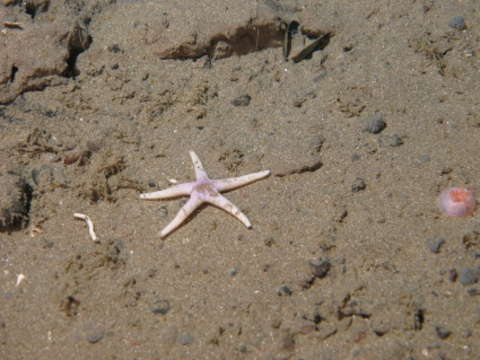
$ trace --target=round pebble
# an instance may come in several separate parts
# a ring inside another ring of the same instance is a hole
[[[170,311],[171,307],[169,301],[167,300],[159,299],[155,301],[151,307],[151,309],[152,313],[157,314],[165,315],[166,314]]]
[[[365,179],[360,178],[356,178],[353,184],[352,185],[352,192],[358,192],[363,190],[366,188],[366,184],[364,180]]]
[[[377,134],[384,130],[386,126],[384,119],[382,114],[377,113],[366,119],[364,129],[366,131],[373,134]]]
[[[435,328],[437,336],[442,340],[447,338],[451,335],[451,331],[446,328],[447,327],[441,326],[436,326]]]
[[[452,28],[460,31],[466,29],[466,25],[465,20],[463,16],[456,16],[452,18],[449,24],[450,27]]]
[[[431,252],[436,254],[438,253],[445,242],[445,239],[441,238],[435,238],[427,240],[426,244],[428,248],[429,248]]]
[[[465,286],[471,285],[476,283],[480,278],[480,268],[465,267],[460,270],[459,279],[460,283]]]
[[[278,289],[277,294],[280,296],[291,296],[293,293],[291,289],[287,286],[285,285],[283,285]]]

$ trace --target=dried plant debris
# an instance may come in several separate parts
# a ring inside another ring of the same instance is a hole
[[[123,156],[115,156],[106,154],[105,156],[101,158],[94,168],[93,173],[81,191],[81,195],[93,202],[101,200],[115,201],[116,199],[113,194],[119,187],[119,179],[115,176],[127,168]]]
[[[28,224],[30,207],[32,195],[32,189],[20,176],[9,173],[0,174],[0,187],[2,190],[0,197],[0,232],[9,232],[23,229]]]
[[[40,154],[45,153],[51,153],[56,154],[62,150],[54,136],[45,130],[43,130],[36,128],[30,133],[29,133],[25,141],[19,142],[15,147],[16,151],[21,154],[26,154],[30,157],[34,157]]]

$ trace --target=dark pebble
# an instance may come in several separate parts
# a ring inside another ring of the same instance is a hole
[[[236,268],[232,268],[228,270],[228,275],[232,277],[236,276],[238,273],[238,269]]]
[[[310,265],[312,270],[312,274],[316,277],[321,279],[327,276],[329,272],[331,267],[331,263],[328,259],[324,259],[318,258],[320,259],[314,259],[309,262],[309,266]]]
[[[386,124],[384,120],[383,115],[377,113],[373,115],[366,119],[364,129],[366,131],[373,134],[377,134],[384,130],[386,126]]]
[[[356,178],[353,184],[352,185],[352,192],[358,192],[363,190],[366,188],[366,184],[364,180],[361,178]]]
[[[285,285],[283,285],[278,289],[277,294],[280,296],[291,296],[293,293],[291,289],[287,286]]]
[[[252,97],[247,94],[246,94],[238,97],[231,101],[232,105],[237,106],[247,106],[250,104],[251,98]]]
[[[192,344],[194,339],[193,338],[190,334],[181,334],[178,339],[179,343],[183,345],[188,345]]]
[[[455,282],[457,280],[458,276],[458,271],[457,273],[456,269],[450,269],[448,272],[448,277],[451,282]]]
[[[462,285],[466,286],[474,284],[480,279],[480,269],[471,267],[465,267],[460,270],[459,280]]]
[[[171,307],[169,301],[167,300],[160,299],[155,301],[151,307],[151,309],[152,313],[157,314],[165,315],[166,314],[170,311]]]
[[[436,254],[439,253],[441,248],[445,242],[445,239],[441,238],[435,238],[427,240],[426,244],[429,249],[431,252]]]
[[[452,28],[460,31],[466,29],[466,27],[465,20],[463,16],[456,16],[452,18],[449,24],[450,27]]]
[[[471,296],[476,296],[480,295],[480,289],[476,288],[469,288],[467,291],[467,293]]]
[[[435,328],[437,336],[442,340],[447,338],[451,335],[451,331],[446,328],[443,326],[436,326]]]

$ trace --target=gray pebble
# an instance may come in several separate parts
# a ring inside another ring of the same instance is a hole
[[[435,238],[427,240],[426,244],[429,249],[431,252],[436,254],[439,253],[441,248],[445,242],[445,239],[441,238]]]
[[[232,105],[237,106],[247,106],[250,104],[251,98],[252,97],[247,94],[246,94],[238,97],[231,101]]]
[[[431,161],[431,157],[427,154],[423,154],[419,156],[418,161],[421,163],[427,163]]]
[[[178,342],[183,345],[188,345],[192,344],[194,339],[193,338],[190,334],[181,334],[180,336],[179,334]]]
[[[280,296],[291,296],[293,293],[291,289],[287,286],[285,285],[283,285],[278,289],[277,294]]]
[[[85,333],[85,338],[89,343],[93,344],[97,343],[103,339],[105,335],[105,329],[102,325],[98,324],[87,324],[84,329]]]
[[[99,342],[104,336],[104,332],[100,332],[96,333],[92,333],[92,334],[87,336],[87,340],[88,342],[93,344]]]
[[[327,276],[330,270],[331,266],[329,259],[324,259],[320,258],[318,259],[314,259],[309,262],[310,267],[311,265],[312,273],[313,275],[318,278],[323,278]]]
[[[447,338],[451,335],[451,331],[446,328],[443,326],[436,326],[435,328],[437,336],[442,340]]]
[[[363,190],[366,188],[366,184],[364,180],[363,179],[358,177],[358,179],[357,177],[352,185],[352,192],[358,192]]]
[[[471,296],[476,296],[480,295],[480,289],[474,287],[467,289],[467,293]]]
[[[238,269],[236,268],[232,268],[228,270],[228,275],[232,277],[236,276],[238,273]]]
[[[460,270],[459,280],[462,285],[466,286],[474,284],[480,279],[480,269],[478,268],[469,267],[465,267]]]
[[[380,145],[384,147],[397,147],[403,145],[403,141],[401,137],[399,135],[395,134],[393,135],[381,135],[378,140]]]
[[[449,24],[450,27],[452,28],[460,31],[466,29],[466,27],[465,20],[463,16],[456,16],[452,18]]]
[[[384,130],[386,126],[384,119],[382,114],[376,113],[365,120],[364,130],[368,132],[373,134],[377,134]]]
[[[151,308],[152,313],[157,314],[165,315],[166,314],[170,311],[171,307],[169,301],[167,300],[161,299],[157,299],[159,300],[155,300],[152,305]]]

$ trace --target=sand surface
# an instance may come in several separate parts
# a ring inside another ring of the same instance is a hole
[[[480,359],[480,222],[478,213],[468,218],[448,218],[439,211],[436,201],[440,191],[450,186],[478,187],[480,176],[480,14],[477,0],[437,1],[258,0],[254,1],[115,1],[3,0],[0,6],[0,290],[0,359],[28,359],[259,359],[264,360],[297,359]],[[165,240],[158,235],[187,200],[140,201],[139,194],[168,187],[172,179],[183,182],[195,179],[188,151],[195,150],[212,178],[232,177],[269,169],[271,177],[226,194],[252,221],[250,231],[232,216],[211,206],[204,206]],[[72,217],[78,212],[91,216],[99,241],[91,241],[85,222]],[[317,39],[324,39],[303,59],[302,50]]]

